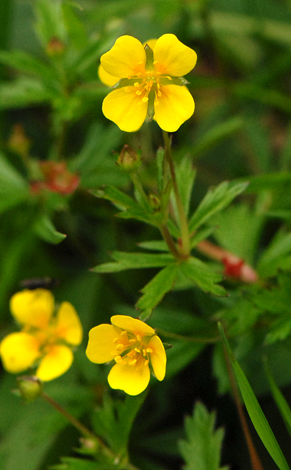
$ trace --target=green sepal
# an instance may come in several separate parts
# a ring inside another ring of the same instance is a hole
[[[152,88],[148,96],[148,107],[147,114],[150,120],[151,122],[153,118],[155,113],[154,105],[155,97],[155,92]]]
[[[163,86],[170,85],[185,86],[189,84],[189,82],[183,77],[178,77],[162,76],[160,79],[160,85]]]
[[[112,86],[113,90],[118,89],[129,86],[133,87],[135,82],[142,83],[142,80],[137,78],[136,79],[130,78],[121,78],[117,83]]]
[[[153,51],[147,43],[144,47],[146,55],[146,70],[148,71],[152,71],[154,67],[153,62],[154,64],[154,55]]]
[[[64,240],[67,236],[66,234],[61,233],[56,230],[50,218],[47,214],[42,214],[37,220],[34,225],[34,230],[37,235],[42,239],[48,243],[57,244]]]

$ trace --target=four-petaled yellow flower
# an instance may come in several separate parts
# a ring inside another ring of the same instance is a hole
[[[174,34],[165,34],[157,40],[151,40],[144,46],[134,37],[125,35],[117,39],[112,49],[101,57],[101,65],[99,69],[99,78],[106,84],[115,88],[103,101],[103,112],[106,117],[116,123],[122,131],[132,132],[139,129],[148,115],[150,119],[155,119],[163,131],[174,132],[188,119],[192,116],[195,107],[193,98],[185,85],[189,83],[182,77],[191,71],[196,64],[197,56],[195,51],[180,42]]]
[[[137,395],[145,390],[150,380],[150,371],[152,370],[157,379],[161,381],[164,379],[166,370],[166,355],[164,346],[159,337],[156,335],[155,330],[143,322],[137,319],[122,315],[116,315],[111,317],[111,324],[102,324],[93,328],[89,333],[89,341],[86,354],[90,361],[99,364],[107,363],[114,360],[115,364],[112,368],[108,376],[108,381],[111,388],[122,390],[130,395]]]
[[[0,342],[0,355],[5,369],[11,373],[20,373],[32,367],[37,366],[35,376],[44,381],[48,381],[56,378],[66,372],[72,364],[73,358],[72,347],[80,344],[82,340],[82,327],[78,316],[73,306],[68,302],[62,302],[54,316],[55,309],[54,298],[50,291],[40,288],[35,290],[25,290],[16,294],[11,298],[10,305],[11,313],[22,327],[22,331],[9,334]]]

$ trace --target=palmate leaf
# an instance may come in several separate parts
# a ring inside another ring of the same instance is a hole
[[[215,272],[199,259],[192,257],[180,264],[180,272],[184,274],[188,278],[196,285],[202,289],[203,291],[211,293],[218,296],[226,296],[227,294],[224,288],[216,283],[220,282],[223,278],[222,275]]]
[[[156,226],[158,225],[153,216],[151,212],[148,212],[143,208],[133,199],[129,196],[116,188],[112,186],[106,186],[105,188],[98,190],[94,190],[90,192],[97,197],[109,200],[117,207],[124,212],[119,213],[118,217],[127,219],[131,217],[149,224]]]
[[[247,182],[232,184],[234,183],[224,182],[211,191],[210,189],[192,216],[189,223],[189,232],[192,233],[203,224],[207,222],[213,215],[222,210],[230,204],[235,197],[241,193],[247,188],[248,184]]]
[[[221,428],[215,431],[215,412],[209,413],[203,404],[199,402],[195,405],[193,416],[185,418],[185,429],[187,440],[180,441],[179,446],[181,454],[185,461],[186,465],[184,466],[185,470],[225,470],[229,467],[220,467],[220,459],[224,430]]]
[[[104,395],[102,405],[94,410],[93,421],[94,432],[103,439],[104,439],[114,453],[121,455],[126,456],[128,451],[128,445],[130,433],[135,418],[146,397],[147,393],[146,391],[137,396],[126,396],[123,401],[114,400],[110,395]]]
[[[137,309],[149,311],[156,307],[157,304],[161,301],[165,294],[171,290],[176,279],[179,268],[178,264],[171,264],[160,271],[141,291],[143,295],[139,300],[136,305]]]

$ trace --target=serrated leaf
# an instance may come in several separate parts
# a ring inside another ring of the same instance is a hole
[[[259,436],[270,455],[279,468],[281,470],[290,470],[290,469],[280,447],[266,418],[252,389],[244,373],[239,364],[235,359],[225,335],[222,325],[219,323],[218,325],[225,345],[227,354],[234,372],[236,379],[242,395],[243,400],[251,420]]]
[[[191,196],[195,180],[196,173],[196,169],[193,168],[192,162],[189,157],[185,157],[176,168],[176,177],[180,195],[182,203],[187,218],[188,216]],[[177,210],[175,198],[172,198],[172,202],[176,213],[176,219],[179,220],[179,216]]]
[[[155,308],[157,304],[161,301],[165,294],[171,290],[175,281],[179,268],[178,264],[171,264],[159,272],[141,291],[143,294],[141,298],[137,301],[136,307],[141,310],[151,309]]]
[[[224,431],[222,428],[215,430],[215,421],[216,417],[214,412],[209,413],[203,403],[197,402],[194,409],[193,416],[185,418],[185,429],[187,440],[180,441],[179,445],[180,451],[186,463],[185,470],[225,470],[229,467],[220,467],[221,453]]]
[[[156,254],[138,253],[134,253],[118,252],[116,251],[111,254],[111,257],[117,262],[113,263],[105,263],[90,269],[94,272],[100,273],[111,272],[117,272],[130,269],[137,269],[158,267],[162,267],[173,263],[174,261],[172,255],[168,254]]]
[[[224,182],[212,190],[210,189],[194,213],[190,220],[189,225],[189,229],[190,233],[196,230],[200,226],[210,219],[214,214],[222,210],[230,204],[234,198],[245,190],[248,185],[246,182],[233,184],[228,182]]]
[[[199,259],[192,257],[180,264],[180,271],[195,284],[204,291],[211,293],[217,296],[226,296],[227,294],[225,290],[222,286],[217,285],[217,282],[219,282],[223,279],[222,275],[215,272]]]
[[[101,198],[106,199],[112,202],[115,206],[124,211],[118,214],[117,217],[126,219],[134,218],[144,222],[155,226],[159,225],[155,220],[151,212],[147,212],[133,199],[126,194],[116,188],[112,186],[107,186],[103,189],[90,191],[95,196]]]
[[[49,243],[56,244],[60,243],[62,241],[66,238],[66,235],[61,233],[56,230],[51,220],[47,214],[42,214],[37,220],[34,225],[34,229],[36,234],[45,241]]]
[[[114,400],[108,395],[104,395],[102,406],[98,407],[94,412],[93,419],[93,425],[95,433],[106,441],[114,453],[126,456],[128,449],[128,443],[131,429],[136,415],[144,401],[147,393],[146,392],[134,397],[127,395],[123,401]]]
[[[269,245],[264,252],[258,264],[257,269],[259,274],[264,277],[269,277],[276,274],[277,270],[283,265],[286,259],[287,255],[291,253],[291,234],[288,232],[278,231],[273,239]]]

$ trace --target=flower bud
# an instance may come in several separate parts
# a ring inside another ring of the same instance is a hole
[[[46,51],[48,55],[52,57],[57,56],[59,56],[63,54],[65,50],[65,46],[63,42],[56,37],[52,37],[54,38],[51,38],[46,47]]]
[[[35,376],[22,376],[17,378],[18,384],[18,388],[22,397],[23,398],[28,402],[35,400],[36,398],[42,394],[43,388],[43,384],[39,378]]]
[[[123,171],[129,173],[133,171],[138,169],[141,163],[141,153],[140,151],[136,152],[131,148],[127,145],[124,145],[124,146],[117,160],[117,163]]]
[[[27,156],[29,152],[31,146],[31,142],[28,137],[27,137],[21,124],[15,124],[12,131],[7,144],[9,149],[17,154],[21,156]]]
[[[153,193],[150,193],[148,196],[149,203],[152,209],[156,211],[158,211],[159,210],[161,206],[161,202],[160,198],[157,194]]]

